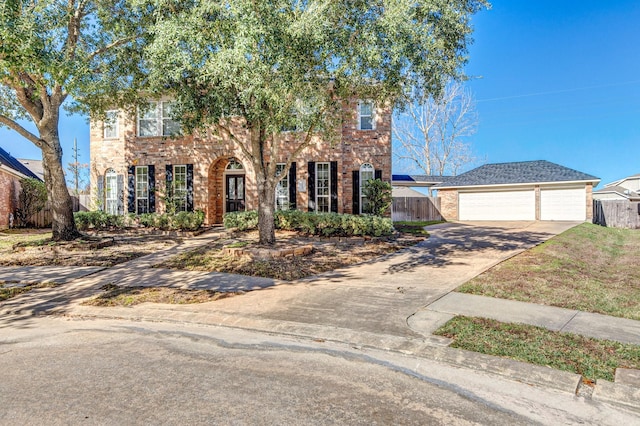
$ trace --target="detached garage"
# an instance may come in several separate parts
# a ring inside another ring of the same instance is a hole
[[[596,177],[546,161],[531,161],[485,165],[450,179],[435,187],[441,200],[441,210],[444,217],[449,220],[472,221],[530,221],[535,220],[558,221],[579,221],[592,220],[592,188],[600,181]]]

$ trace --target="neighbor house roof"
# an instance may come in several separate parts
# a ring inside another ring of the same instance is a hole
[[[445,182],[452,177],[448,176],[420,175],[392,174],[392,185],[397,186],[413,186],[417,187],[422,186],[433,186]]]
[[[640,178],[640,174],[635,174],[637,175],[632,175],[616,181],[609,183],[604,185],[605,188],[619,187],[620,185],[621,184],[628,180],[634,180]]]
[[[20,175],[41,180],[40,178],[19,161],[2,148],[0,148],[0,167],[4,167],[10,169],[14,172],[16,172]]]
[[[17,160],[24,165],[43,181],[44,179],[43,160],[25,159],[21,158]]]
[[[544,160],[534,161],[488,164],[451,178],[441,184],[435,186],[435,189],[460,187],[510,185],[538,183],[579,182],[599,182],[599,178],[553,163]]]
[[[606,186],[603,188],[593,192],[595,194],[604,194],[615,193],[625,198],[636,199],[640,198],[640,194],[627,188],[620,186]]]
[[[400,186],[402,187],[393,187],[392,190],[392,197],[398,197],[402,198],[403,197],[412,198],[419,197],[417,198],[427,197],[427,195],[418,191],[415,190],[408,187],[404,187]]]

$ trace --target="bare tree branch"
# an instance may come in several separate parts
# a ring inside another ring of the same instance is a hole
[[[42,149],[43,144],[42,140],[19,124],[15,121],[1,114],[0,115],[0,123],[10,128],[18,133],[22,136],[30,141],[38,147]]]

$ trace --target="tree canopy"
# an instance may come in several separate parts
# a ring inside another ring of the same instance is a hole
[[[73,219],[71,202],[65,182],[58,128],[60,109],[64,103],[72,111],[94,111],[99,113],[110,105],[134,105],[146,81],[141,52],[148,40],[144,29],[149,23],[152,9],[132,7],[126,0],[108,1],[68,0],[5,0],[0,5],[0,124],[9,127],[42,150],[45,181],[53,213],[53,239],[72,239],[77,235]],[[19,120],[31,120],[37,129],[37,133],[30,132]],[[65,103],[71,97],[76,101]]]
[[[439,92],[447,79],[460,77],[472,29],[470,23],[471,16],[488,3],[482,0],[415,0],[381,1],[359,0],[273,0],[228,0],[223,2],[162,0],[150,1],[139,0],[138,4],[172,12],[159,16],[150,31],[154,38],[147,50],[151,85],[156,92],[169,91],[176,97],[178,112],[186,129],[212,126],[239,145],[256,172],[259,195],[260,240],[264,243],[273,243],[273,193],[277,180],[274,162],[267,160],[278,155],[277,136],[283,128],[295,127],[299,130],[294,155],[289,157],[289,165],[318,132],[328,135],[339,119],[340,103],[350,98],[369,99],[382,104],[402,107],[416,96]],[[230,117],[241,117],[250,136],[247,140],[236,135]]]

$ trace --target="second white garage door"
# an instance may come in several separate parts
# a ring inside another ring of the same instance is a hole
[[[459,193],[459,219],[465,221],[488,221],[535,220],[535,193],[533,189],[530,190],[504,191]]]
[[[540,192],[540,220],[546,220],[569,221],[584,221],[586,218],[586,188],[584,186],[577,188],[549,189],[542,188]]]

